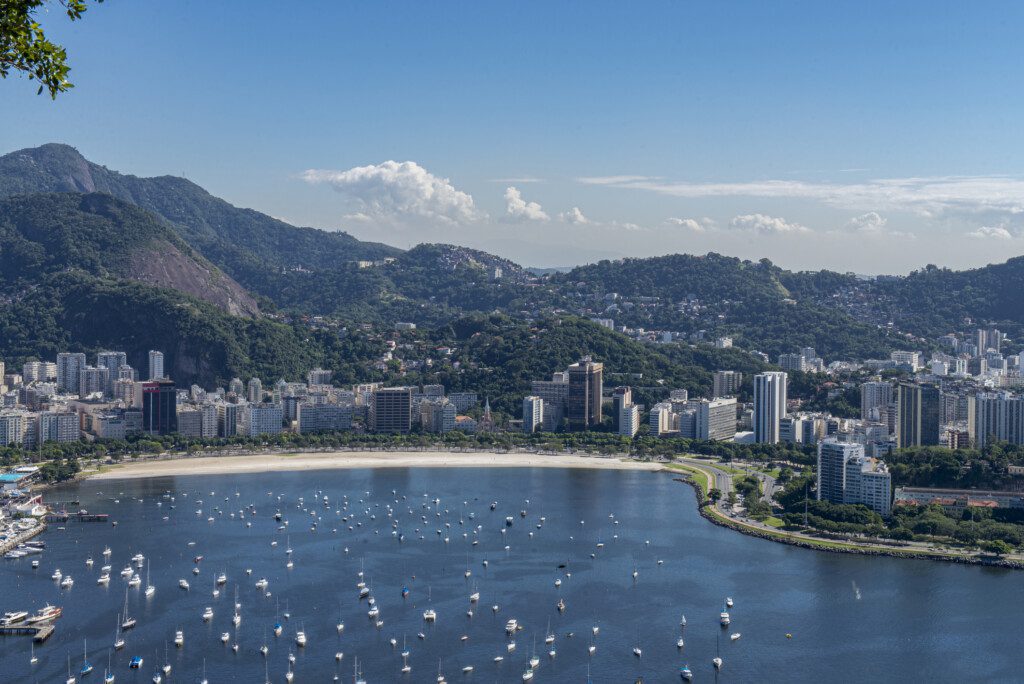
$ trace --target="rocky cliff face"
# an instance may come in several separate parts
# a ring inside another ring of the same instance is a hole
[[[241,316],[255,316],[259,314],[259,308],[255,299],[234,280],[204,260],[200,260],[185,254],[175,245],[165,242],[158,242],[136,252],[132,256],[125,275],[129,278],[153,285],[177,290],[211,303],[231,314]]]

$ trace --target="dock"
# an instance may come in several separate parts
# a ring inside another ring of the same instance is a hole
[[[41,522],[31,530],[19,534],[15,537],[7,541],[0,545],[0,556],[21,544],[39,535],[47,528],[45,522]]]
[[[53,634],[55,627],[53,623],[39,624],[41,625],[29,624],[22,624],[0,627],[0,636],[32,636],[34,641],[38,643],[44,642]]]

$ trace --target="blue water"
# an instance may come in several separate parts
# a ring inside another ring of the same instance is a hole
[[[81,667],[84,638],[96,671],[79,681],[101,681],[127,585],[118,573],[136,552],[144,554],[157,592],[148,600],[139,588],[128,589],[128,608],[140,625],[126,634],[128,648],[111,656],[118,682],[150,682],[167,649],[173,671],[168,681],[198,681],[205,661],[209,682],[264,682],[264,659],[257,649],[267,640],[269,680],[283,683],[290,653],[295,653],[295,682],[351,681],[356,657],[367,682],[435,682],[439,659],[449,682],[519,682],[534,644],[541,660],[534,682],[587,682],[588,668],[593,682],[678,681],[678,666],[688,662],[699,682],[716,678],[711,662],[718,648],[725,663],[717,681],[1020,681],[1024,675],[1021,637],[1024,573],[930,562],[825,554],[765,542],[710,525],[696,514],[693,491],[665,473],[544,469],[424,469],[328,471],[88,482],[54,492],[57,500],[78,496],[89,511],[109,513],[120,524],[73,523],[42,535],[48,546],[36,571],[27,560],[0,561],[1,610],[36,609],[48,601],[65,609],[52,638],[35,650],[40,662],[30,666],[28,637],[0,638],[0,680],[23,682],[64,682],[69,653],[74,674]],[[376,629],[356,588],[361,567],[380,608],[383,627]],[[110,587],[96,585],[105,545],[113,549]],[[504,625],[512,616],[525,626],[509,653]],[[735,599],[730,629],[722,630],[717,621],[726,595]],[[280,638],[271,633],[279,603],[292,613]],[[55,566],[76,579],[66,592],[49,578]],[[408,641],[412,674],[400,675],[402,640]],[[230,625],[236,586],[242,606],[240,628]],[[550,622],[558,655],[550,659],[543,641]],[[421,617],[429,596],[439,620],[426,626]],[[219,598],[210,595],[219,572],[229,576]],[[218,640],[225,630],[241,645],[237,654]],[[687,618],[684,650],[676,649],[681,614]],[[262,575],[270,579],[269,599],[253,586]],[[308,645],[300,650],[293,639],[300,627],[308,634]],[[179,650],[171,643],[176,629],[185,630],[185,646]],[[482,594],[471,619],[466,615],[474,589]],[[593,625],[599,625],[594,656],[587,653]],[[289,525],[281,532],[272,516],[280,508]],[[143,656],[142,670],[128,670],[129,659]],[[200,618],[206,605],[216,612],[210,624]],[[288,541],[296,567],[286,570]],[[327,507],[313,497],[321,489],[330,501]],[[188,578],[191,591],[179,590],[178,578]],[[639,660],[631,652],[638,642],[644,653]],[[191,574],[198,554],[200,575]]]

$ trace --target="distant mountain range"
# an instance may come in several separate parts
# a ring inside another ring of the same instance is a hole
[[[609,318],[635,328],[675,330],[696,337],[732,336],[738,346],[774,354],[811,345],[830,358],[880,356],[895,347],[920,348],[937,335],[984,324],[998,325],[1016,339],[1024,338],[1024,258],[961,272],[929,267],[906,277],[865,278],[826,271],[791,273],[764,260],[753,262],[713,254],[605,261],[564,271],[527,269],[493,254],[452,245],[423,244],[409,250],[359,240],[349,234],[294,226],[253,210],[237,208],[184,179],[170,176],[143,178],[119,173],[85,159],[72,146],[49,144],[0,156],[0,353],[9,363],[66,349],[126,348],[140,362],[147,348],[166,348],[182,380],[222,380],[235,374],[260,373],[267,378],[294,372],[339,353],[346,343],[321,336],[311,341],[308,329],[280,321],[318,314],[352,324],[408,321],[435,328],[462,317],[499,311],[523,323],[562,314]]]

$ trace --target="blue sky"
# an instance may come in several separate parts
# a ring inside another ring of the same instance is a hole
[[[45,17],[50,32],[68,47],[76,89],[52,102],[22,78],[0,82],[0,106],[11,124],[0,128],[0,152],[58,140],[74,145],[93,161],[136,175],[184,174],[218,196],[298,224],[339,230],[405,247],[425,240],[479,246],[531,265],[568,265],[605,257],[715,251],[750,258],[768,257],[786,267],[902,273],[929,263],[961,267],[1003,260],[1024,251],[1024,50],[1019,34],[1024,7],[1017,3],[719,2],[330,2],[293,4],[273,2],[172,2],[108,0],[72,26],[56,11]]]

